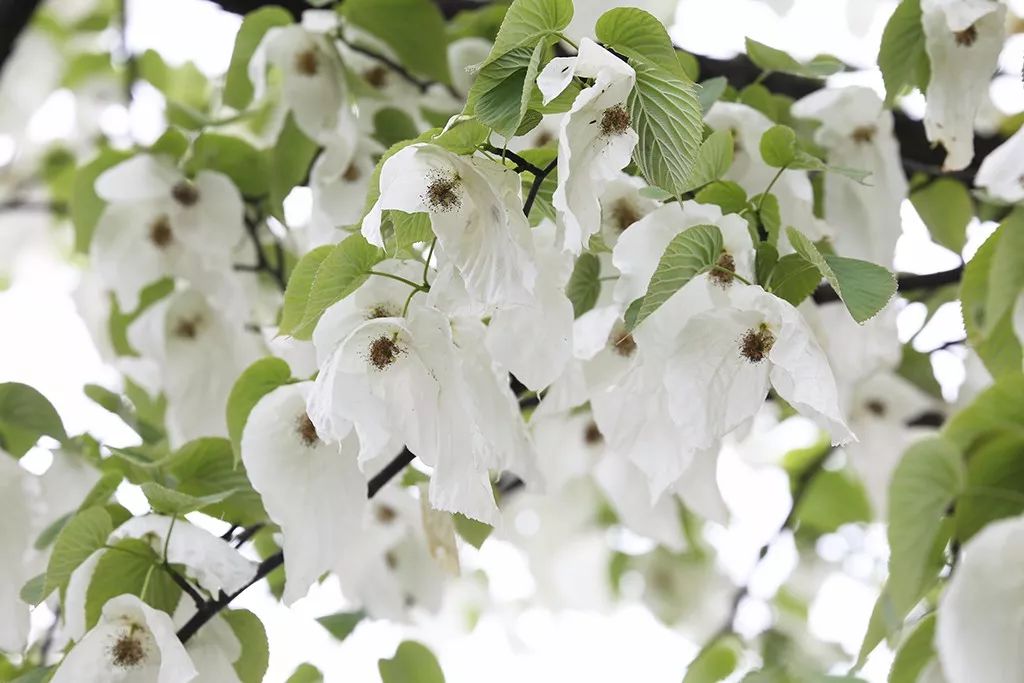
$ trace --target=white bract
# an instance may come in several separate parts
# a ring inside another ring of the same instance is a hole
[[[76,644],[62,662],[51,680],[54,683],[108,683],[115,681],[127,683],[189,683],[196,680],[198,672],[184,646],[178,639],[170,616],[150,607],[133,595],[125,594],[109,600],[103,607],[99,622]]]
[[[32,577],[32,545],[35,539],[32,522],[33,516],[32,486],[31,475],[24,471],[10,455],[0,448],[0,493],[5,507],[4,514],[0,520],[0,545],[3,549],[3,560],[0,564],[0,608],[6,616],[0,623],[0,649],[10,652],[20,651],[25,647],[29,629],[29,617],[28,608],[19,597],[20,588]]]
[[[993,522],[980,531],[961,548],[961,557],[939,602],[935,645],[948,683],[1016,683],[1024,678],[1024,666],[1020,646],[1024,639],[1024,519],[1016,517]]]
[[[438,246],[457,269],[473,296],[485,304],[495,306],[531,303],[537,271],[529,225],[523,211],[520,180],[513,171],[487,159],[459,156],[432,144],[415,144],[404,148],[386,160],[380,173],[380,197],[362,222],[362,233],[371,244],[387,247],[381,230],[382,210],[395,209],[409,213],[425,212],[429,215]]]
[[[590,237],[599,230],[601,218],[599,199],[604,189],[628,163],[638,139],[637,133],[631,128],[626,102],[635,82],[635,72],[628,64],[588,38],[582,38],[578,56],[552,59],[538,76],[537,83],[546,103],[555,98],[577,77],[594,79],[594,84],[581,90],[567,115],[563,118],[559,135],[557,166],[558,184],[553,196],[553,204],[558,213],[562,247],[578,255],[586,245]]]
[[[1024,128],[1019,128],[1012,136],[986,156],[980,166],[975,181],[976,186],[983,188],[995,198],[1010,203],[1024,202]]]
[[[248,74],[255,87],[257,101],[264,96],[269,86],[267,73],[268,67],[275,67],[281,74],[281,102],[290,110],[299,129],[313,140],[325,141],[334,130],[346,98],[343,65],[335,47],[325,35],[298,25],[271,28],[265,35],[249,63]]]
[[[228,177],[213,171],[201,171],[190,181],[165,158],[148,155],[138,155],[104,172],[96,181],[96,193],[109,203],[99,219],[91,244],[91,256],[96,269],[106,287],[113,291],[122,310],[128,312],[136,309],[142,288],[165,277],[181,277],[201,291],[215,297],[229,295],[232,253],[244,238],[244,209],[241,195]]]
[[[387,538],[383,536],[373,537],[365,529],[370,506],[366,496],[366,479],[357,465],[358,445],[354,431],[339,443],[322,441],[306,411],[306,401],[313,386],[311,381],[281,386],[261,398],[248,417],[241,444],[242,459],[252,485],[260,494],[265,508],[273,521],[281,527],[287,576],[283,599],[287,605],[304,596],[314,582],[327,571],[337,571],[347,594],[360,594],[360,585],[371,580],[373,574],[386,573],[382,555]],[[395,594],[370,595],[380,603],[387,602],[392,613],[400,610],[402,596]]]
[[[680,332],[665,374],[672,416],[686,431],[694,447],[705,448],[755,415],[772,387],[794,408],[831,434],[834,443],[841,444],[854,438],[845,423],[839,408],[836,386],[827,359],[804,320],[791,305],[758,287],[734,284],[729,294],[733,304],[693,316]]]
[[[835,229],[834,243],[838,253],[888,266],[892,263],[896,242],[901,233],[900,207],[907,194],[908,186],[903,171],[899,148],[893,134],[893,114],[883,108],[883,101],[869,88],[856,86],[839,89],[825,89],[812,94],[794,104],[792,112],[796,117],[817,119],[823,123],[815,132],[815,140],[827,150],[830,164],[870,172],[867,185],[858,183],[837,173],[824,173],[825,218]]]
[[[987,94],[991,76],[996,69],[998,57],[1003,45],[1006,8],[1004,4],[995,0],[921,0],[921,11],[931,75],[926,91],[927,105],[924,121],[928,141],[941,144],[947,150],[943,170],[958,170],[968,167],[974,156],[974,122],[981,102]]]

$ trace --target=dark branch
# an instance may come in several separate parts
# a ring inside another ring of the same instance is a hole
[[[247,233],[253,244],[257,260],[256,264],[234,264],[233,268],[237,271],[258,273],[265,272],[270,275],[283,293],[287,287],[287,280],[284,273],[284,258],[283,247],[275,237],[274,246],[277,259],[277,264],[271,264],[267,256],[259,236],[259,221],[247,215],[245,219]]]
[[[198,609],[202,609],[206,602],[202,595],[179,573],[169,564],[165,561],[162,566],[165,571],[178,586],[191,598]]]
[[[925,274],[906,274],[898,276],[898,291],[905,292],[926,289],[924,290],[936,289],[942,286],[959,282],[963,273],[963,265],[947,271]],[[841,300],[839,296],[829,284],[822,284],[814,291],[813,298],[816,303],[824,303]]]
[[[19,36],[28,24],[41,0],[0,0],[0,72],[2,72],[5,63],[13,51]]]
[[[489,152],[511,161],[516,164],[515,173],[521,173],[526,170],[536,177],[545,174],[544,170],[531,163],[521,156],[509,150],[496,147],[490,144],[485,144],[484,149]]]
[[[359,45],[352,43],[339,34],[338,39],[353,51],[380,62],[386,66],[402,78],[417,87],[421,93],[425,93],[433,85],[437,84],[442,85],[455,99],[461,99],[462,95],[455,90],[451,85],[417,77],[402,65],[386,56]]]
[[[540,174],[535,174],[535,179],[530,189],[526,200],[524,204],[524,212],[526,216],[529,216],[543,182],[549,174],[555,167],[557,163],[557,156],[543,169]]]

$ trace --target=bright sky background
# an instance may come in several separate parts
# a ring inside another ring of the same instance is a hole
[[[469,635],[464,632],[465,606],[472,603],[473,593],[464,587],[452,592],[443,613],[420,628],[383,623],[363,623],[345,643],[338,645],[312,618],[341,609],[337,584],[331,580],[289,610],[273,603],[260,585],[236,602],[262,615],[271,638],[271,666],[266,681],[283,681],[299,663],[310,660],[324,671],[328,681],[377,681],[376,659],[390,655],[400,640],[412,636],[433,646],[451,683],[474,683],[485,676],[490,683],[584,680],[594,683],[633,681],[678,683],[697,646],[662,624],[640,605],[626,605],[607,613],[530,609],[520,615],[517,605],[530,595],[532,580],[521,552],[492,538],[479,553],[469,550],[463,560],[464,569],[482,568],[489,575],[496,605]],[[71,433],[88,430],[112,444],[128,438],[120,422],[87,400],[79,390],[84,383],[115,384],[118,374],[102,364],[70,297],[79,276],[49,240],[38,237],[48,230],[46,217],[0,215],[0,246],[8,245],[12,234],[27,235],[10,289],[0,293],[0,381],[22,381],[37,387],[55,403]],[[748,0],[682,0],[672,35],[679,44],[698,53],[727,57],[742,49],[744,34],[805,58],[827,51],[854,65],[871,67],[886,17],[896,0],[851,0],[864,9],[862,36],[851,35],[847,27],[847,0],[799,0],[783,20],[765,3]],[[130,0],[130,46],[135,52],[154,47],[171,63],[192,59],[207,73],[221,73],[227,65],[239,19],[199,0]],[[733,577],[743,581],[751,557],[789,509],[784,480],[776,471],[751,469],[733,458],[726,472],[725,493],[736,520],[724,558]],[[812,613],[811,624],[818,634],[854,651],[859,645],[875,593],[870,583],[836,573],[827,580]],[[929,241],[924,226],[907,204],[896,266],[901,270],[924,273],[954,267],[960,258]],[[1024,41],[1018,35],[1009,41],[1002,65],[1011,74],[993,87],[995,103],[1007,114],[1024,109],[1024,98],[1016,76],[1024,54]],[[957,308],[949,305],[916,340],[924,350],[963,336]],[[964,373],[959,349],[932,356],[945,392],[952,399]],[[754,586],[769,591],[793,562],[792,543],[782,542]],[[43,138],[65,129],[59,95],[37,117],[29,130]],[[132,118],[132,131],[143,140],[155,135],[149,100],[142,91],[139,111]],[[905,339],[920,326],[923,311],[914,305],[901,315],[901,334]],[[861,674],[882,682],[889,664],[884,652]],[[860,540],[876,554],[884,553],[883,535],[876,529]],[[993,226],[974,225],[966,254],[970,255]],[[755,627],[765,616],[754,603],[744,610],[741,623]],[[126,118],[122,107],[106,113],[105,126],[123,129]],[[841,77],[881,88],[877,71]],[[46,467],[47,456],[35,452],[30,459],[35,468]],[[797,428],[794,443],[809,438]],[[0,166],[6,154],[0,138]],[[1020,11],[1023,0],[1009,4]],[[129,491],[127,502],[139,507]]]

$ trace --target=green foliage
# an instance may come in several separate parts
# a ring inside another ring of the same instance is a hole
[[[267,155],[238,137],[211,132],[203,132],[194,141],[191,155],[185,166],[186,173],[193,174],[202,169],[217,171],[228,176],[244,196],[254,197],[263,196],[269,191],[270,171],[270,161]]]
[[[973,449],[967,462],[966,484],[956,506],[955,523],[955,534],[958,541],[965,542],[989,523],[996,520],[1021,514],[1024,510],[1024,434],[1019,433],[1002,433],[988,438]]]
[[[1019,408],[1024,404],[1024,375],[1018,372],[1000,378],[992,385],[980,393],[969,406],[961,410],[948,421],[943,430],[943,435],[958,446],[964,453],[969,453],[971,449],[987,438],[1004,433],[1024,434],[1024,419]]]
[[[808,78],[821,79],[843,70],[843,64],[836,58],[829,56],[819,56],[804,65],[785,52],[756,41],[748,37],[746,41],[746,52],[751,61],[765,72],[780,72]]]
[[[734,637],[727,636],[716,640],[701,650],[688,667],[682,683],[716,683],[729,677],[737,669],[742,651],[741,643]]]
[[[215,437],[208,437],[194,440],[186,444],[167,459],[163,465],[165,472],[174,478],[174,489],[179,493],[206,501],[202,511],[208,515],[241,526],[247,526],[266,521],[267,517],[258,494],[252,488],[242,464],[236,463],[229,439]],[[211,502],[216,496],[231,492],[219,502]]]
[[[233,490],[223,491],[199,497],[188,495],[154,482],[143,482],[141,487],[152,509],[157,513],[175,516],[182,516],[190,512],[197,511],[221,502],[233,494]]]
[[[803,149],[794,130],[788,126],[779,124],[767,130],[762,136],[759,146],[761,155],[766,164],[772,167],[838,173],[862,184],[870,173],[860,170],[828,165],[817,157]]]
[[[814,292],[821,280],[821,274],[815,265],[797,253],[792,253],[781,257],[771,271],[766,284],[766,290],[795,306],[799,304]]]
[[[888,683],[916,683],[923,670],[934,657],[935,653],[933,644],[935,632],[936,618],[934,612],[920,620],[912,631],[903,641],[896,653],[888,679]]]
[[[572,3],[567,0],[516,0],[508,9],[491,51],[480,67],[468,97],[466,112],[475,114],[480,121],[505,137],[512,137],[518,131],[528,109],[542,58],[548,47],[557,40],[558,33],[567,27],[573,13]]]
[[[161,559],[147,542],[129,537],[119,541],[104,552],[97,563],[87,590],[85,607],[87,628],[91,628],[97,623],[103,607],[110,599],[126,593],[135,595],[154,608],[172,614],[183,592],[161,565]]]
[[[796,518],[799,522],[801,532],[811,531],[815,536],[836,531],[842,524],[871,521],[871,507],[863,487],[857,479],[846,472],[823,470],[814,476],[800,500],[796,510]]]
[[[344,641],[355,629],[362,620],[366,618],[366,614],[362,611],[354,612],[341,612],[317,618],[317,622],[323,626],[333,637],[339,641]]]
[[[322,672],[314,666],[308,663],[304,663],[299,665],[285,683],[323,683],[324,680]]]
[[[934,577],[930,574],[933,551],[945,514],[963,489],[965,476],[962,455],[954,443],[942,437],[932,437],[915,443],[908,449],[893,473],[889,489],[889,517],[888,538],[891,550],[889,565],[889,578],[885,591],[899,620],[917,603]]]
[[[1016,298],[1024,289],[1024,252],[1019,251],[1024,241],[1024,211],[1017,209],[1008,216],[1000,226],[985,242],[965,267],[960,289],[960,296],[964,323],[971,348],[976,351],[990,373],[996,378],[1019,372],[1022,366],[1021,345],[1013,330],[1012,311]]]
[[[78,169],[75,175],[70,198],[70,214],[75,230],[75,250],[87,254],[96,223],[107,203],[96,194],[94,185],[97,178],[106,170],[129,158],[131,154],[125,151],[102,147],[95,157]]]
[[[389,147],[404,140],[414,138],[418,135],[418,130],[414,122],[407,113],[393,107],[383,107],[374,113],[373,119],[374,125],[374,138],[384,146]]]
[[[337,8],[346,21],[365,30],[385,43],[394,53],[400,62],[411,70],[438,82],[450,83],[450,73],[447,55],[447,42],[443,39],[447,27],[438,6],[429,0],[347,0]]]
[[[146,50],[136,61],[139,78],[148,82],[163,94],[167,101],[165,112],[169,123],[190,130],[197,130],[208,123],[212,91],[212,86],[204,74],[190,61],[178,66],[169,66],[155,50]]]
[[[232,389],[227,402],[227,427],[236,464],[241,457],[240,444],[245,424],[251,411],[262,397],[279,387],[289,382],[291,378],[291,370],[284,360],[274,357],[267,357],[256,361],[239,376]]]
[[[277,6],[267,6],[254,10],[246,15],[236,35],[233,51],[226,76],[223,97],[224,103],[239,110],[244,110],[252,101],[254,94],[254,88],[249,78],[248,69],[252,57],[268,30],[277,26],[285,26],[294,22],[289,12]]]
[[[452,516],[455,530],[460,537],[475,548],[479,549],[493,531],[493,527],[490,525],[465,516],[460,513],[454,513]]]
[[[600,272],[601,268],[600,259],[594,254],[585,252],[578,258],[566,287],[566,294],[573,306],[574,315],[577,319],[596,305],[601,289]]]
[[[930,63],[925,44],[925,37],[922,25],[922,12],[919,0],[902,0],[891,16],[884,30],[877,61],[882,74],[886,92],[885,104],[890,107],[897,97],[905,91],[915,87],[925,92],[930,78]]]
[[[879,312],[895,295],[897,287],[895,276],[885,268],[869,262],[822,253],[808,238],[792,228],[787,228],[787,235],[795,251],[815,266],[842,299],[853,318],[859,323],[867,321]]]
[[[661,257],[644,296],[631,304],[624,315],[627,329],[632,330],[656,310],[694,277],[708,270],[717,263],[723,248],[722,235],[718,227],[713,225],[697,225],[682,231],[671,240]]]
[[[324,246],[310,252],[299,262],[289,281],[284,300],[279,332],[300,339],[309,339],[320,317],[329,306],[351,294],[369,277],[369,270],[384,258],[384,251],[369,244],[361,234],[353,234],[334,246]]]
[[[732,181],[716,181],[704,187],[696,194],[695,199],[698,203],[718,205],[724,214],[742,212],[747,206],[747,196],[745,190],[738,184]]]
[[[49,401],[33,387],[17,382],[0,383],[0,447],[14,457],[19,458],[35,445],[41,436],[49,436],[60,441],[68,440],[60,417]]]
[[[93,507],[78,513],[65,525],[57,537],[46,570],[46,577],[41,597],[45,597],[55,590],[65,588],[74,570],[94,552],[104,546],[113,529],[111,517],[103,508]]]
[[[922,220],[928,228],[934,241],[959,254],[962,250],[966,241],[966,228],[974,214],[972,199],[966,187],[956,179],[939,177],[933,180],[922,188],[911,193],[910,199]]]
[[[268,193],[269,209],[271,214],[280,220],[284,220],[283,211],[283,199],[298,185],[305,184],[312,164],[319,151],[319,145],[304,134],[298,127],[291,114],[289,114],[275,144],[269,151],[269,160],[270,175]]]
[[[732,165],[733,157],[733,144],[732,135],[727,131],[714,131],[702,143],[690,176],[687,192],[691,192],[723,177]]]
[[[404,641],[399,645],[393,658],[379,660],[378,667],[383,683],[444,683],[444,675],[432,652],[426,646],[414,641]]]
[[[636,8],[617,8],[608,11],[598,20],[595,31],[600,41],[626,57],[636,72],[636,83],[629,99],[632,126],[639,136],[633,158],[648,183],[676,195],[686,191],[701,141],[703,127],[700,102],[697,97],[698,88],[685,73],[676,56],[674,47],[662,23],[649,13]]]
[[[140,436],[145,443],[156,443],[165,437],[162,428],[158,425],[153,424],[139,415],[134,405],[127,398],[98,385],[92,384],[86,384],[83,389],[86,396],[108,411],[116,415]]]
[[[234,664],[235,671],[241,683],[261,683],[264,679],[269,662],[269,646],[265,628],[261,620],[252,611],[241,609],[235,609],[223,613],[224,618],[231,627],[236,637],[242,645],[242,654]]]

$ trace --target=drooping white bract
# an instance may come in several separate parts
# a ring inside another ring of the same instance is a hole
[[[793,306],[757,286],[734,283],[728,294],[732,305],[707,311],[690,318],[675,340],[677,346],[664,373],[672,416],[686,432],[694,448],[710,448],[720,438],[755,415],[772,387],[794,408],[830,433],[835,444],[842,444],[854,438],[844,422],[839,406],[835,382],[827,359],[804,320]]]
[[[142,154],[116,165],[99,176],[96,182],[96,191],[108,204],[98,221],[91,243],[91,259],[106,288],[113,291],[123,312],[135,310],[140,292],[145,286],[165,277],[181,277],[198,289],[218,299],[229,291],[233,251],[244,238],[244,208],[240,193],[228,177],[218,172],[202,170],[190,181],[165,158]]]
[[[358,594],[360,585],[370,579],[369,575],[385,571],[383,552],[387,537],[370,537],[364,528],[369,509],[366,480],[357,463],[359,447],[354,431],[338,443],[321,440],[306,411],[306,402],[313,385],[311,381],[281,386],[266,395],[252,409],[243,432],[241,444],[242,459],[252,485],[260,494],[268,514],[281,528],[285,561],[288,571],[283,600],[287,605],[306,595],[309,587],[328,571],[338,571],[344,591],[352,595]],[[401,607],[401,596],[394,592],[390,595],[372,596],[381,601],[389,601],[393,611]]]
[[[961,548],[961,556],[938,606],[935,645],[948,683],[1014,683],[1024,679],[1024,662],[1021,658],[1020,644],[1024,639],[1024,602],[1021,598],[1024,591],[1024,516],[992,522],[980,531]]]
[[[5,616],[0,622],[0,650],[8,652],[18,652],[24,649],[29,631],[29,608],[19,597],[20,588],[34,575],[31,560],[36,533],[33,524],[34,513],[32,495],[32,476],[18,465],[15,459],[0,448],[0,496],[4,503],[4,514],[0,519],[0,544],[3,560],[0,564],[0,608]]]
[[[548,386],[564,371],[572,353],[573,306],[564,292],[573,267],[572,256],[555,244],[555,226],[548,221],[531,231],[537,256],[538,277],[535,284],[534,299],[529,305],[515,305],[496,310],[487,328],[486,345],[491,355],[527,387],[533,391]]]
[[[642,180],[636,177],[622,174],[606,186],[600,197],[601,211],[601,224],[600,235],[606,246],[614,248],[620,235],[642,218],[659,206],[659,202],[642,196],[638,193],[645,185]]]
[[[375,165],[374,156],[382,151],[377,143],[360,132],[357,121],[344,111],[332,135],[328,136],[322,152],[317,158],[310,171],[310,183],[313,201],[311,220],[312,228],[316,235],[305,248],[310,249],[320,245],[339,241],[342,235],[334,229],[355,225],[362,216],[365,200]]]
[[[128,329],[128,341],[143,357],[155,364],[159,385],[167,399],[167,425],[172,448],[201,436],[228,436],[224,408],[235,381],[245,368],[265,353],[260,334],[245,330],[242,319],[230,318],[213,307],[199,292],[190,289],[176,292],[146,310]]]
[[[766,165],[760,153],[760,141],[763,133],[775,124],[763,114],[744,104],[720,101],[715,103],[706,115],[705,123],[713,129],[731,131],[734,142],[734,159],[725,178],[741,185],[751,197],[764,192],[772,181],[779,169]],[[814,215],[813,188],[806,173],[798,170],[787,170],[782,172],[771,188],[771,192],[778,200],[782,225],[794,227],[814,241],[831,235],[830,226]],[[781,234],[779,243],[788,247],[788,240]]]
[[[942,144],[947,152],[943,170],[958,170],[968,167],[974,155],[974,123],[981,101],[987,94],[991,77],[995,70],[1004,39],[1005,4],[994,0],[922,0],[921,5],[925,45],[931,65],[931,76],[925,93],[927,101],[924,123],[928,141]]]
[[[384,248],[385,244],[381,230],[382,210],[397,209],[408,213],[425,212],[429,215],[438,246],[457,268],[473,296],[488,305],[495,306],[531,303],[536,272],[529,224],[523,212],[520,180],[514,171],[487,159],[460,156],[435,145],[422,143],[408,146],[390,157],[383,165],[380,176],[380,197],[362,222],[362,233],[370,243]]]
[[[248,70],[249,77],[254,85],[256,99],[262,98],[268,89],[267,69],[274,66],[281,74],[281,102],[292,114],[299,129],[314,141],[326,142],[338,123],[339,114],[346,101],[344,68],[336,48],[324,34],[304,25],[289,25],[268,30],[250,60]]]
[[[103,607],[99,622],[72,649],[60,664],[51,681],[55,683],[108,683],[115,681],[138,683],[189,683],[197,679],[198,673],[184,646],[178,639],[170,616],[148,606],[135,596],[126,594],[111,598]]]
[[[186,651],[197,671],[197,676],[191,683],[242,683],[233,665],[242,657],[242,645],[228,622],[220,615],[216,615],[200,628],[185,644]],[[195,614],[195,604],[189,600],[181,600],[173,616],[173,623],[180,628]]]
[[[824,217],[835,229],[834,243],[837,251],[843,255],[885,265],[891,265],[897,239],[901,233],[900,207],[907,193],[907,182],[903,171],[899,148],[893,133],[893,114],[883,107],[883,102],[871,88],[855,86],[838,89],[824,89],[810,95],[794,104],[792,112],[796,117],[817,119],[823,123],[815,132],[815,141],[827,150],[830,164],[871,172],[868,185],[857,183],[836,173],[824,174]]]
[[[1024,128],[1019,128],[1013,135],[983,159],[975,179],[975,184],[984,189],[995,198],[1010,203],[1017,203],[1024,200]]]
[[[562,122],[559,137],[557,164],[557,185],[552,202],[558,213],[562,247],[576,254],[580,254],[590,237],[599,230],[601,223],[600,197],[609,182],[620,175],[620,171],[628,164],[638,139],[636,132],[631,127],[626,102],[635,82],[635,72],[628,64],[588,38],[582,38],[577,56],[552,59],[538,76],[537,83],[546,104],[561,93],[575,77],[594,79],[594,84],[581,90]]]
[[[475,320],[475,328],[467,321],[458,321],[458,335],[448,317],[431,307],[413,306],[406,317],[381,317],[365,321],[341,339],[320,339],[317,346],[325,345],[328,360],[322,366],[309,402],[309,414],[318,431],[331,434],[345,421],[353,423],[360,442],[360,461],[366,462],[394,449],[395,443],[404,444],[433,470],[430,489],[431,504],[437,509],[457,511],[482,521],[493,521],[496,510],[487,469],[511,470],[524,477],[531,474],[524,429],[517,404],[506,382],[503,386],[484,349],[482,324]]]

